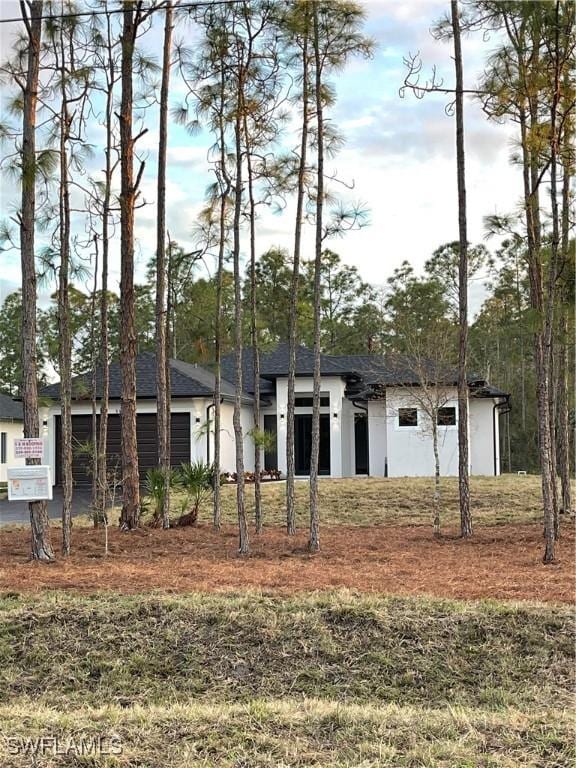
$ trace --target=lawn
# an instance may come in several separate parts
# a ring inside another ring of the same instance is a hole
[[[75,596],[65,592],[33,597],[5,596],[1,604],[0,707],[3,734],[13,741],[0,740],[0,763],[7,768],[96,765],[156,768],[195,766],[314,766],[463,766],[571,766],[574,760],[572,719],[569,712],[573,682],[573,615],[568,607],[488,602],[466,603],[442,600],[369,596],[343,591],[282,598],[255,594],[164,596]],[[91,762],[47,755],[32,764],[29,755],[8,753],[18,739],[50,734],[64,740],[80,733],[119,738],[123,753]]]
[[[377,526],[390,524],[431,525],[431,508],[433,489],[433,478],[354,478],[350,479],[321,479],[319,484],[322,521],[325,525]],[[504,475],[499,477],[471,477],[472,506],[475,518],[483,524],[534,522],[540,521],[542,516],[541,495],[541,484],[539,476]],[[268,482],[262,484],[265,522],[270,525],[284,525],[285,483]],[[450,527],[459,520],[457,478],[442,478],[443,523]],[[308,481],[296,481],[296,499],[297,517],[300,527],[308,524]],[[230,484],[222,489],[224,522],[234,523],[236,519],[235,486]],[[246,485],[247,513],[253,515],[253,497],[252,486]],[[200,517],[208,520],[211,516],[211,504],[204,503]],[[173,508],[177,510],[182,496],[174,493]]]
[[[430,481],[422,479],[321,481],[322,551],[313,557],[306,552],[306,483],[297,484],[298,536],[287,537],[283,529],[283,484],[264,486],[266,525],[262,536],[251,535],[252,556],[238,558],[232,487],[224,488],[224,526],[221,532],[212,531],[210,506],[204,506],[198,527],[163,530],[144,528],[127,534],[111,527],[109,556],[103,557],[103,531],[75,524],[72,556],[47,566],[28,562],[28,531],[20,526],[3,531],[3,554],[0,570],[0,764],[4,768],[372,768],[567,768],[575,763],[573,705],[574,679],[574,530],[564,519],[556,566],[543,566],[538,477],[475,478],[472,483],[475,535],[469,542],[458,538],[457,482],[445,480],[443,538],[433,539],[429,517]],[[77,755],[81,740],[93,754]]]

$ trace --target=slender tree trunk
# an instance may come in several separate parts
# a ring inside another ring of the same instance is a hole
[[[238,76],[238,87],[235,123],[235,141],[236,165],[233,235],[233,257],[235,312],[235,370],[236,376],[233,421],[235,440],[237,487],[237,507],[239,531],[239,553],[244,555],[249,553],[249,537],[245,511],[245,488],[244,465],[243,432],[241,421],[241,414],[243,391],[243,372],[242,365],[243,353],[242,330],[242,301],[240,263],[240,224],[242,201],[242,122],[244,78],[243,73],[243,66],[240,62]]]
[[[320,313],[321,295],[321,270],[323,230],[324,178],[324,131],[322,89],[322,67],[320,51],[320,42],[318,0],[312,0],[314,61],[315,65],[315,99],[317,130],[317,173],[314,274],[314,357],[312,434],[310,476],[310,524],[308,548],[313,552],[320,550],[318,483],[318,474],[320,427],[321,355],[321,317]]]
[[[570,471],[570,421],[569,408],[570,404],[569,385],[570,358],[569,353],[570,338],[567,311],[562,307],[560,311],[558,357],[558,375],[557,428],[557,445],[558,467],[560,476],[562,504],[561,508],[564,514],[572,514],[571,476]],[[570,206],[571,158],[569,157],[563,164],[562,201],[561,224],[561,242],[562,262],[565,269],[570,257]],[[567,139],[572,137],[568,135],[565,139],[570,154],[570,145]]]
[[[301,141],[298,171],[297,197],[294,241],[293,262],[289,314],[289,356],[287,402],[287,433],[286,450],[287,467],[286,490],[286,522],[288,535],[294,535],[296,531],[295,498],[295,449],[294,445],[295,409],[295,380],[297,333],[298,305],[302,227],[304,209],[306,169],[309,125],[308,79],[309,75],[308,48],[308,6],[305,6],[306,22],[304,34],[302,57],[302,77],[303,107]]]
[[[433,504],[433,532],[435,537],[440,537],[440,516],[441,494],[441,486],[440,463],[438,441],[437,416],[437,408],[436,413],[433,418],[432,423],[432,430],[433,446],[435,473]]]
[[[251,153],[248,137],[249,136],[246,112],[244,118],[244,132],[246,143],[247,173],[249,206],[250,256],[250,302],[251,316],[250,320],[253,361],[254,391],[253,417],[255,434],[257,435],[260,429],[260,362],[258,340],[258,329],[256,273],[256,247],[254,183]],[[262,512],[261,477],[261,458],[262,448],[257,437],[254,441],[254,488],[255,510],[255,529],[257,534],[261,534],[263,529]]]
[[[97,292],[99,261],[98,235],[94,234],[93,239],[95,251],[93,282],[91,300],[90,335],[91,353],[91,396],[92,418],[91,443],[92,447],[91,459],[92,469],[91,496],[91,506],[94,528],[99,527],[98,505],[100,481],[99,475],[98,438],[97,391],[97,370],[99,353],[97,339]]]
[[[107,444],[109,397],[109,342],[108,319],[108,282],[110,209],[113,169],[112,155],[113,147],[113,124],[115,65],[112,49],[111,15],[107,15],[107,75],[105,173],[102,209],[102,258],[100,312],[100,360],[101,374],[100,414],[98,444],[98,459],[99,497],[97,514],[107,527],[108,485]]]
[[[140,514],[139,470],[136,422],[136,386],[135,363],[137,348],[135,325],[134,258],[134,212],[137,183],[134,178],[133,160],[134,152],[134,139],[132,135],[133,71],[136,31],[133,0],[125,0],[123,8],[122,61],[121,66],[122,84],[120,124],[121,192],[120,196],[121,240],[120,313],[121,337],[121,347],[120,358],[122,381],[121,424],[123,501],[120,523],[122,530],[128,530],[138,527]]]
[[[26,84],[23,94],[22,169],[20,236],[22,284],[22,393],[24,424],[24,438],[40,437],[37,387],[36,322],[37,289],[35,263],[35,219],[36,197],[35,192],[36,158],[35,138],[40,58],[43,1],[35,0],[29,6],[30,18],[25,3],[21,1],[21,9],[28,35],[28,52]],[[50,538],[46,501],[29,502],[31,529],[31,556],[33,560],[50,561],[54,559]],[[40,464],[40,459],[26,459],[28,465]]]
[[[168,133],[168,104],[171,61],[172,21],[172,3],[168,0],[165,11],[165,21],[163,63],[159,110],[160,114],[158,156],[157,197],[156,318],[156,359],[158,439],[158,462],[164,478],[164,491],[162,499],[161,520],[154,521],[165,529],[170,528],[170,471],[171,467],[170,446],[168,435],[168,422],[170,418],[169,402],[170,398],[166,383],[167,362],[166,357],[166,260],[165,256],[166,228],[166,160]]]
[[[226,146],[224,116],[226,85],[226,71],[222,60],[221,65],[218,123],[219,129],[220,157],[219,182],[221,187],[219,215],[219,234],[216,291],[215,344],[215,379],[214,402],[214,473],[213,528],[220,531],[221,523],[221,488],[220,484],[221,462],[221,379],[222,319],[223,311],[222,302],[225,246],[226,242],[226,216],[228,201],[231,185],[226,163]]]
[[[458,269],[459,281],[459,346],[458,369],[458,416],[459,476],[459,498],[461,529],[461,537],[469,537],[473,534],[470,504],[469,471],[468,409],[467,362],[468,338],[468,264],[467,211],[465,173],[464,117],[463,108],[463,70],[459,13],[457,0],[451,0],[451,11],[454,42],[454,54],[456,77],[456,144],[457,166],[459,241],[459,265]]]
[[[71,373],[72,344],[71,339],[69,311],[70,225],[70,200],[68,180],[68,116],[65,81],[66,73],[63,60],[60,73],[62,81],[62,104],[60,118],[60,167],[59,224],[60,258],[58,290],[59,361],[61,384],[61,446],[62,486],[63,499],[61,516],[62,528],[62,554],[67,557],[70,553],[72,520],[71,515],[73,490],[72,459]],[[61,35],[61,55],[64,55],[64,43]]]

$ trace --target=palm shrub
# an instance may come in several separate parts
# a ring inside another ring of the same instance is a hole
[[[214,471],[212,465],[201,461],[196,461],[189,464],[182,464],[178,471],[179,483],[186,495],[188,512],[181,515],[177,522],[178,526],[195,525],[197,521],[200,504],[213,492],[213,485]]]
[[[153,510],[152,518],[150,524],[153,527],[162,527],[163,506],[165,494],[164,472],[159,466],[148,470],[145,477],[144,487],[147,495],[152,504]],[[179,483],[179,474],[171,472],[169,477],[168,490],[169,490]]]

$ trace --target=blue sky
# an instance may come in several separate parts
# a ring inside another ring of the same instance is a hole
[[[435,65],[447,84],[454,83],[450,44],[435,41],[429,31],[434,21],[449,10],[449,3],[432,0],[364,0],[367,33],[377,44],[372,60],[354,60],[333,79],[339,100],[328,115],[347,139],[344,148],[329,165],[328,173],[335,173],[355,189],[336,186],[334,190],[350,201],[362,200],[369,210],[370,226],[327,244],[348,263],[356,265],[365,280],[382,285],[404,258],[419,270],[438,245],[457,238],[456,175],[454,141],[454,120],[444,114],[445,96],[433,94],[420,101],[408,93],[403,100],[397,95],[404,77],[403,57],[409,52],[420,51],[426,73]],[[469,240],[474,243],[483,240],[483,216],[514,207],[520,193],[518,172],[509,164],[510,128],[487,123],[477,102],[466,102],[466,128]],[[191,138],[179,126],[171,125],[168,157],[167,222],[172,238],[191,248],[191,229],[211,177],[206,155],[210,139],[204,134]],[[144,279],[145,264],[154,253],[157,116],[152,110],[146,121],[149,131],[137,145],[147,160],[141,193],[147,204],[137,212],[137,279]],[[263,252],[271,246],[292,247],[293,208],[290,203],[281,216],[265,211],[258,222],[258,251]],[[464,40],[465,80],[472,87],[494,42],[473,38]],[[0,298],[19,284],[18,257],[13,254],[1,254]],[[2,218],[11,212],[13,189],[3,177],[0,200]],[[145,48],[158,54],[162,34],[160,19],[145,40]],[[0,41],[2,58],[8,55],[12,31],[9,25],[2,25]],[[11,0],[0,2],[0,14],[5,17],[18,16],[18,5]],[[471,304],[477,310],[483,294],[480,283],[471,288]],[[304,241],[305,254],[312,255],[313,229],[307,226]],[[118,279],[118,248],[114,248],[112,279]],[[177,103],[183,87],[175,78],[172,102]],[[188,26],[175,34],[193,39],[194,29]],[[99,156],[93,162],[95,172],[103,165]],[[285,143],[295,143],[296,136],[287,134]],[[91,140],[98,144],[100,132],[94,131]]]

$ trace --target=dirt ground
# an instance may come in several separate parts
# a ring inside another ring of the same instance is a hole
[[[306,552],[306,530],[290,540],[279,527],[268,527],[262,536],[251,535],[252,556],[244,559],[238,557],[236,530],[227,526],[218,535],[207,525],[185,529],[157,530],[143,529],[125,534],[110,528],[110,554],[103,558],[103,532],[81,527],[73,531],[73,555],[66,561],[59,556],[54,564],[44,565],[28,562],[29,535],[25,528],[2,533],[0,579],[0,590],[24,592],[48,589],[70,589],[82,591],[112,590],[128,593],[157,591],[174,592],[253,589],[278,593],[342,588],[403,595],[427,595],[466,599],[487,598],[571,602],[574,597],[574,531],[566,526],[558,543],[557,564],[542,566],[542,526],[526,524],[477,527],[473,540],[466,541],[456,538],[455,531],[446,531],[442,539],[435,540],[426,526],[324,528],[321,532],[322,551],[313,557]],[[57,530],[52,533],[55,547],[59,545]]]

